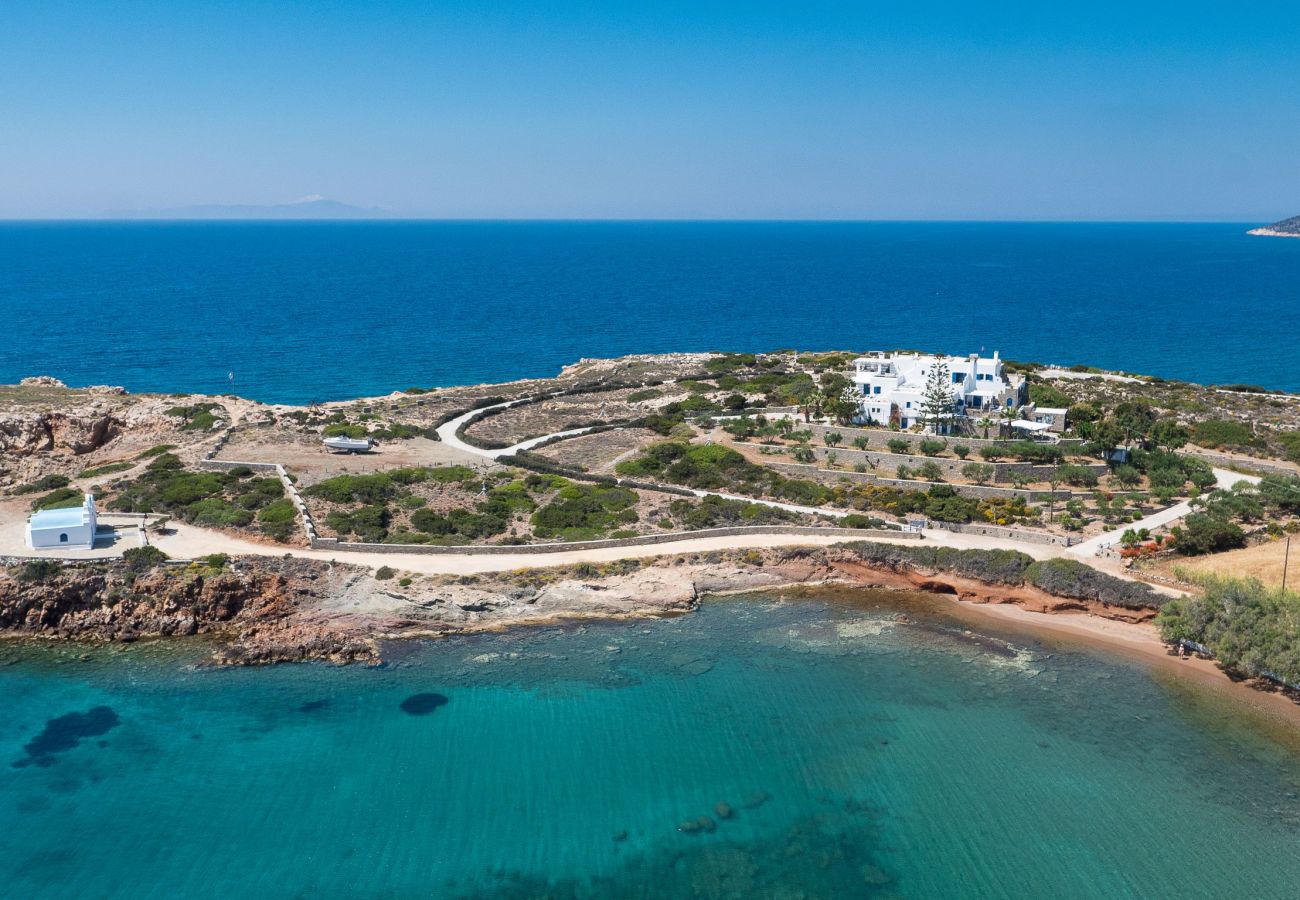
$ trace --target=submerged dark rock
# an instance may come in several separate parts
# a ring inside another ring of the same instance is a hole
[[[399,707],[406,713],[412,715],[428,715],[447,703],[449,699],[445,696],[437,693],[422,693],[412,695],[403,700]]]
[[[320,711],[328,707],[330,701],[327,699],[320,699],[303,702],[298,708],[298,711],[304,713],[312,713]]]
[[[83,739],[106,734],[118,725],[120,720],[114,710],[106,706],[97,706],[83,713],[74,712],[48,720],[42,732],[25,745],[26,757],[13,763],[14,768],[35,765],[45,767],[53,764],[56,755],[75,748]]]

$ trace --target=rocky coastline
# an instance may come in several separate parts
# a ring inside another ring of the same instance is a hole
[[[472,576],[444,576],[405,586],[379,579],[362,567],[297,558],[243,557],[211,565],[168,563],[138,574],[117,560],[41,568],[13,559],[0,575],[0,637],[96,643],[202,635],[212,638],[214,665],[254,665],[307,660],[370,664],[382,663],[384,642],[591,619],[616,620],[690,613],[703,595],[751,592],[794,586],[830,585],[935,593],[974,603],[1012,604],[1040,613],[1076,612],[1129,623],[1150,621],[1156,608],[1120,606],[1093,598],[916,565],[901,559],[866,559],[854,545],[715,552]]]

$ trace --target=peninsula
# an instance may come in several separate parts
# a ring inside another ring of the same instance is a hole
[[[1253,229],[1247,232],[1249,235],[1283,237],[1300,237],[1300,216],[1295,216],[1269,225]]]
[[[701,595],[828,583],[941,593],[963,600],[1069,614],[1082,631],[1165,654],[1164,644],[1216,650],[1201,607],[1218,603],[1228,576],[1270,577],[1300,512],[1300,397],[1247,385],[1203,386],[1122,373],[1008,360],[885,352],[669,354],[580,361],[553,378],[450,388],[413,387],[384,396],[303,407],[264,404],[231,396],[134,395],[115,387],[70,388],[45,375],[0,388],[0,628],[8,637],[110,641],[199,634],[210,636],[218,663],[255,663],[302,659],[377,662],[391,640],[577,619],[657,616],[693,610]],[[1219,662],[1244,675],[1300,682],[1285,660],[1239,652]],[[75,518],[95,532],[81,547],[58,529]],[[1290,596],[1253,581],[1261,603],[1290,603]],[[85,506],[82,517],[42,515]]]

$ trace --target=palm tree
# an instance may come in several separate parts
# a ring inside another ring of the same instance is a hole
[[[989,436],[989,430],[993,424],[993,420],[989,416],[985,415],[980,418],[976,423],[978,427],[982,428],[983,432],[983,437],[986,441]]]
[[[1017,416],[1017,412],[1010,406],[1001,408],[999,415],[1003,427],[1009,436],[1010,433],[1010,423],[1016,420]]]

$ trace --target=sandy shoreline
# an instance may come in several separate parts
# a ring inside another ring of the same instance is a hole
[[[1300,705],[1282,692],[1263,689],[1244,681],[1234,681],[1211,660],[1194,657],[1179,658],[1161,641],[1157,628],[1152,623],[1132,623],[1103,618],[1085,613],[1044,613],[1028,610],[1014,603],[976,603],[944,595],[953,608],[971,613],[974,619],[992,620],[1033,635],[1065,640],[1112,653],[1177,676],[1193,686],[1207,689],[1293,727],[1300,727]]]

